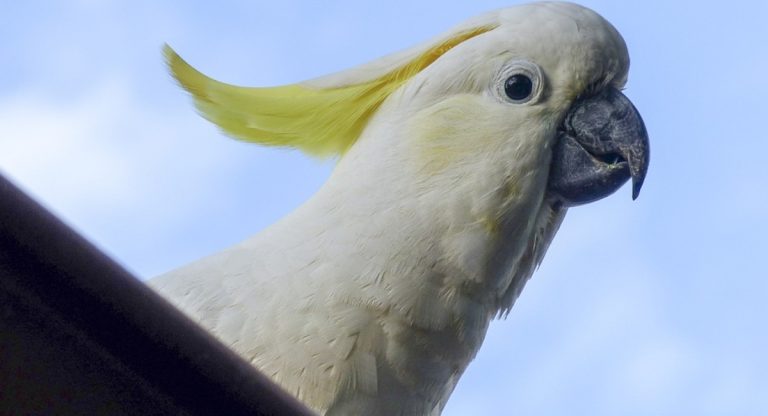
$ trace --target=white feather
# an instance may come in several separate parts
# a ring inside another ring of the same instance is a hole
[[[478,351],[491,318],[509,309],[542,257],[565,212],[554,208],[545,198],[551,147],[556,129],[573,99],[591,83],[602,79],[620,85],[626,77],[628,58],[623,41],[610,24],[589,10],[571,4],[544,3],[499,10],[466,23],[437,40],[479,24],[495,23],[497,28],[454,47],[392,94],[374,115],[358,141],[339,162],[327,184],[303,206],[263,232],[231,248],[155,279],[150,283],[196,320],[285,388],[322,414],[396,415],[439,414],[462,372]],[[496,81],[510,61],[531,61],[545,73],[542,97],[526,105],[511,104],[499,96]],[[369,78],[410,60],[427,46],[421,46],[376,63],[310,82],[318,86],[342,85]]]

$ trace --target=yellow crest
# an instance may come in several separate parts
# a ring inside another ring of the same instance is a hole
[[[260,88],[240,87],[220,82],[210,78],[193,68],[166,44],[164,51],[171,73],[185,89],[193,95],[196,107],[206,119],[216,124],[226,133],[238,139],[265,145],[294,147],[314,156],[343,155],[357,140],[370,118],[389,95],[409,79],[436,60],[447,51],[466,40],[492,30],[492,25],[457,32],[420,52],[410,59],[369,80],[328,87],[318,87],[307,84],[294,84],[276,87]]]

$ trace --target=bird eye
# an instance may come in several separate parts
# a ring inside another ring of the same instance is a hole
[[[521,104],[533,104],[541,97],[543,88],[544,78],[541,68],[537,65],[527,60],[513,60],[505,63],[500,70],[494,77],[492,91],[497,98],[504,102],[518,105]]]
[[[506,79],[504,87],[505,94],[513,101],[523,101],[530,97],[533,91],[533,82],[529,77],[523,74],[514,74]]]

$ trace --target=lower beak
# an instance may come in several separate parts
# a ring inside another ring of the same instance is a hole
[[[579,99],[572,105],[562,125],[554,149],[548,185],[549,193],[566,207],[584,204],[604,198],[614,192],[631,178],[633,185],[633,200],[638,196],[647,172],[650,152],[647,132],[640,115],[629,99],[616,89],[609,87],[598,94]]]

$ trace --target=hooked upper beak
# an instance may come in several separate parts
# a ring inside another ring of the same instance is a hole
[[[633,200],[638,196],[648,169],[650,149],[647,132],[641,116],[627,97],[614,88],[608,87],[598,94],[578,99],[571,107],[562,124],[553,151],[548,187],[549,193],[566,207],[579,205],[595,201],[611,194],[631,178],[633,186]]]

